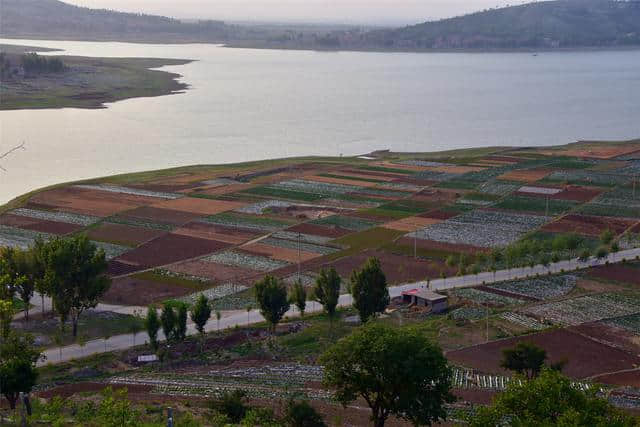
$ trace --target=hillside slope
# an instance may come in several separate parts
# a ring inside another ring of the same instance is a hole
[[[456,48],[485,48],[592,47],[636,45],[640,44],[640,1],[582,0],[557,0],[541,2],[490,10],[454,18],[420,24],[399,29],[375,31],[365,35],[365,44],[396,48],[447,49]]]
[[[226,40],[236,29],[219,21],[205,21],[187,24],[175,19],[159,16],[117,12],[79,7],[56,0],[0,0],[0,36],[11,37],[98,40],[152,41],[162,39],[171,39],[177,41],[208,41],[213,42]]]

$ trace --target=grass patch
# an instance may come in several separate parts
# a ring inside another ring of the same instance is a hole
[[[501,209],[525,212],[537,212],[544,213],[548,210],[548,214],[552,216],[566,212],[574,208],[577,204],[576,202],[560,200],[521,196],[510,196],[495,204],[493,207]]]
[[[369,249],[374,249],[390,243],[397,238],[405,234],[405,232],[378,227],[348,235],[335,240],[332,242],[349,248],[344,250],[330,255],[329,258],[333,259],[337,259],[347,255],[351,255]]]
[[[367,178],[356,176],[343,175],[327,173],[323,173],[318,175],[318,176],[337,179],[341,179],[359,181],[374,183],[383,183],[387,181],[385,181],[371,178]]]
[[[266,186],[262,187],[257,187],[241,191],[241,193],[263,196],[264,197],[293,200],[298,201],[304,201],[311,202],[326,198],[326,195],[314,193],[309,193],[300,191],[277,188]]]

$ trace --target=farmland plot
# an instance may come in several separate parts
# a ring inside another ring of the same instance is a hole
[[[352,185],[329,183],[308,180],[300,179],[296,179],[294,180],[286,181],[274,184],[270,187],[298,191],[306,193],[319,194],[329,197],[338,194],[343,194],[360,191],[364,189],[363,187]]]
[[[263,244],[281,248],[298,250],[306,252],[314,253],[323,255],[327,255],[336,252],[341,249],[333,247],[324,245],[320,245],[312,243],[299,242],[291,240],[287,240],[275,238],[267,238],[260,241],[261,244]]]
[[[247,397],[257,399],[278,399],[298,397],[319,400],[332,400],[333,394],[329,391],[310,387],[307,383],[319,383],[322,379],[322,367],[309,365],[285,364],[283,365],[270,365],[258,367],[226,368],[216,368],[206,373],[139,373],[111,378],[110,383],[114,384],[137,385],[150,385],[154,387],[152,393],[179,396],[219,397],[225,392],[241,389],[247,391]]]
[[[376,226],[378,222],[355,217],[346,216],[340,215],[336,215],[312,221],[310,224],[335,226],[344,229],[355,231],[362,231],[372,227]]]
[[[542,323],[531,317],[515,312],[505,312],[500,314],[500,318],[501,318],[507,321],[526,328],[526,329],[531,330],[539,331],[548,328],[548,326]]]
[[[633,314],[626,316],[618,317],[605,321],[607,324],[625,329],[632,332],[636,334],[640,334],[640,314]]]
[[[569,184],[598,185],[597,186],[613,187],[626,184],[630,182],[630,177],[611,173],[598,172],[585,170],[563,170],[554,172],[546,178],[547,181],[556,182],[565,182]]]
[[[618,294],[599,294],[597,295],[589,295],[557,302],[553,302],[535,306],[525,309],[526,312],[539,318],[543,318],[551,321],[557,324],[570,326],[606,319],[625,316],[640,313],[640,298]]]
[[[517,294],[542,300],[553,299],[568,294],[574,288],[577,281],[576,276],[570,275],[563,275],[561,276],[554,276],[537,278],[533,279],[504,282],[486,285],[487,288],[505,291],[510,293]]]
[[[36,238],[40,237],[46,240],[52,236],[45,233],[2,225],[0,225],[0,247],[10,247],[26,249],[32,246]]]
[[[497,181],[490,181],[480,185],[477,189],[480,192],[493,195],[500,196],[505,196],[515,191],[520,187],[520,183],[512,183]]]
[[[465,244],[480,247],[497,247],[506,246],[514,242],[528,232],[534,230],[549,221],[549,217],[543,216],[509,213],[475,210],[409,234],[408,237],[457,244]]]
[[[122,194],[151,197],[163,199],[177,199],[185,196],[181,194],[164,192],[159,192],[141,189],[119,186],[110,184],[90,185],[85,184],[83,185],[77,185],[74,187],[93,190],[98,190]]]
[[[235,213],[231,212],[226,212],[216,215],[210,216],[202,220],[202,221],[213,224],[257,231],[264,232],[273,232],[287,227],[292,225],[288,222],[271,218],[253,215]]]
[[[317,235],[283,230],[285,231],[278,231],[272,234],[272,238],[291,240],[320,245],[324,245],[334,239],[333,238],[324,236]]]
[[[203,259],[204,261],[216,263],[266,272],[276,270],[290,265],[290,263],[266,257],[233,250],[227,250],[209,256]]]
[[[215,300],[239,293],[248,289],[248,287],[243,285],[232,283],[225,283],[206,290],[201,291],[194,293],[179,298],[177,299],[191,305],[195,303],[200,296],[203,295],[209,300]]]
[[[21,208],[10,211],[11,214],[21,216],[49,221],[59,222],[83,226],[88,226],[94,224],[101,219],[98,217],[64,212],[52,211],[46,211],[24,208]]]
[[[491,306],[503,306],[520,305],[525,303],[525,301],[518,299],[473,288],[461,288],[451,291],[451,293],[459,298],[471,301],[478,304],[487,304]]]

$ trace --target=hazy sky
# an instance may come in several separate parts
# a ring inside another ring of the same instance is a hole
[[[447,17],[497,6],[520,3],[523,1],[487,0],[63,0],[71,3],[84,6],[171,16],[181,18],[206,18],[241,21],[287,21],[389,24],[405,24],[421,22],[428,19]]]

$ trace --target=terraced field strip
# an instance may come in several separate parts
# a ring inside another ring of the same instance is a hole
[[[77,185],[74,187],[86,189],[105,191],[115,193],[151,197],[166,199],[176,199],[184,197],[184,195],[176,193],[160,192],[114,185],[108,184],[92,185],[85,184],[81,185]]]

